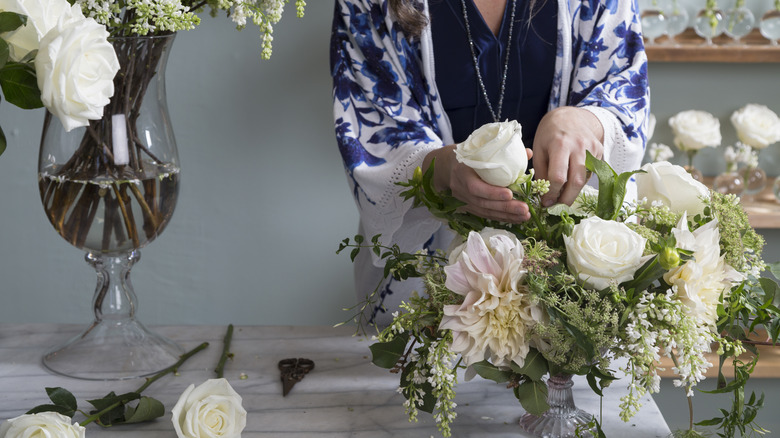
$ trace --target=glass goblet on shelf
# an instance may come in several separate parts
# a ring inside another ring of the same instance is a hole
[[[761,35],[770,41],[771,45],[777,46],[780,39],[780,10],[772,9],[763,15],[759,23],[759,28]]]
[[[688,28],[689,20],[689,15],[685,7],[681,7],[675,0],[665,14],[666,22],[666,34],[668,38],[668,44],[675,45],[679,44],[675,38]]]
[[[699,11],[694,20],[694,30],[699,36],[705,39],[705,45],[714,45],[713,39],[724,32],[726,26],[724,13],[718,9],[704,9]]]
[[[737,6],[726,13],[726,18],[725,33],[730,37],[731,37],[735,44],[743,44],[740,39],[742,38],[750,33],[756,22],[755,17],[751,10],[743,5]],[[745,2],[742,0],[741,4]],[[737,2],[738,5],[741,3]]]
[[[656,44],[656,39],[665,34],[667,30],[667,26],[665,14],[660,9],[654,8],[649,8],[642,11],[640,16],[642,25],[642,34],[647,40],[648,44]]]

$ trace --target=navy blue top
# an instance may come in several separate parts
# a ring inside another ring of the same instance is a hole
[[[524,144],[531,148],[538,123],[547,111],[555,68],[557,29],[557,0],[537,0],[535,13],[528,26],[529,11],[528,0],[508,0],[498,36],[495,36],[483,19],[473,0],[465,0],[480,71],[493,109],[497,111],[500,92],[501,74],[505,63],[512,2],[517,1],[512,47],[509,60],[504,100],[500,120],[516,120],[521,124]],[[494,121],[486,104],[475,72],[464,21],[461,0],[430,0],[429,5],[433,39],[436,82],[443,106],[451,122],[454,140],[457,144],[463,141],[478,127]]]

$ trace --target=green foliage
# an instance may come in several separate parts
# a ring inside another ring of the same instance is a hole
[[[405,332],[396,336],[392,340],[385,342],[378,342],[373,344],[369,347],[372,354],[372,362],[377,366],[388,369],[394,368],[406,351],[406,346],[409,340],[409,334]]]
[[[549,409],[549,405],[547,401],[548,390],[546,384],[540,381],[529,380],[522,383],[514,388],[514,393],[522,406],[527,412],[533,415],[541,415]]]
[[[596,216],[606,220],[615,220],[621,211],[626,193],[626,184],[632,175],[644,171],[638,170],[629,172],[625,172],[619,175],[604,161],[596,159],[588,150],[586,158],[586,168],[590,171],[596,174],[599,181],[599,190]]]

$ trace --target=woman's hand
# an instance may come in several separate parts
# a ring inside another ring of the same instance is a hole
[[[603,128],[597,117],[589,111],[575,107],[560,107],[549,112],[540,121],[533,144],[535,177],[539,179],[547,179],[550,183],[550,191],[541,199],[545,207],[557,203],[572,204],[588,179],[587,171],[585,167],[586,150],[600,160],[603,156]]]
[[[434,187],[438,190],[450,189],[454,197],[466,203],[462,210],[484,218],[509,223],[519,223],[530,219],[530,213],[526,204],[513,198],[513,194],[510,189],[491,185],[483,181],[474,170],[463,164],[458,162],[455,156],[455,145],[449,145],[436,150],[429,153],[424,160],[422,170],[426,171],[435,157],[434,172]],[[527,149],[530,158],[531,152]]]

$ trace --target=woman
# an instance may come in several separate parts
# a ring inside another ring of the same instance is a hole
[[[465,202],[467,211],[491,219],[514,223],[529,219],[527,205],[511,198],[511,191],[483,183],[473,171],[455,161],[453,147],[484,123],[512,119],[521,122],[525,146],[532,145],[535,176],[551,181],[551,190],[542,201],[548,205],[557,202],[571,203],[587,180],[584,166],[586,151],[609,162],[618,173],[639,168],[644,151],[646,119],[650,109],[646,62],[636,1],[599,0],[436,0],[337,0],[331,42],[331,63],[334,86],[334,115],[337,139],[360,216],[359,233],[369,237],[381,233],[381,243],[396,243],[405,251],[446,248],[451,237],[447,227],[423,209],[414,209],[398,195],[403,190],[396,183],[408,180],[417,166],[427,168],[435,158],[435,184],[438,189],[451,189],[454,196]],[[385,282],[365,316],[380,326],[391,321],[390,312],[420,284]],[[358,300],[372,293],[382,279],[382,263],[364,250],[354,264]]]

